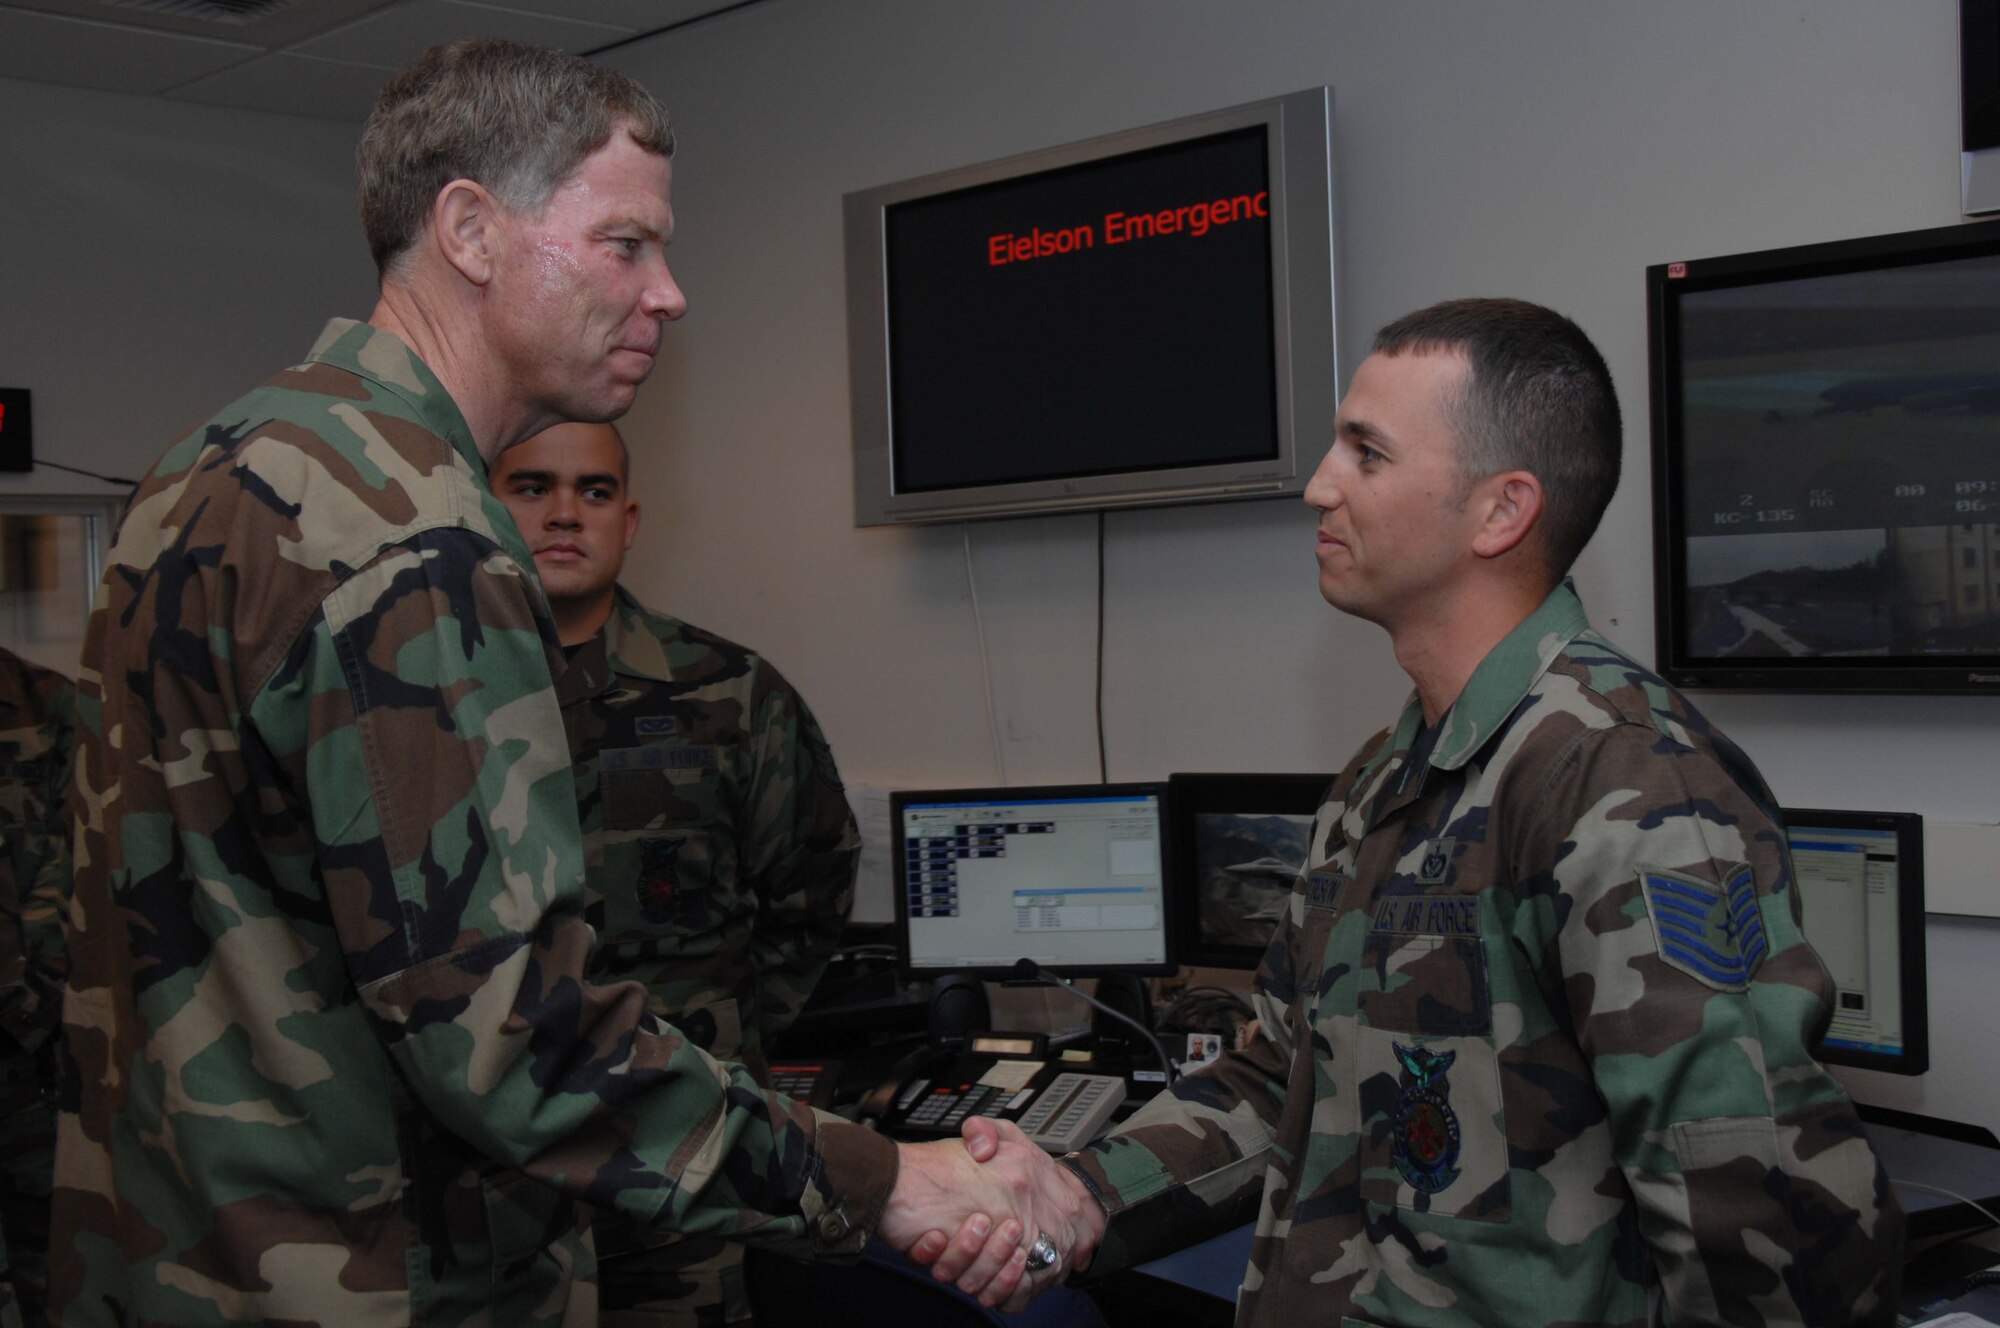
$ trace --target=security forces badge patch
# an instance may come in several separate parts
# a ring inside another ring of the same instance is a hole
[[[1735,864],[1718,884],[1681,872],[1645,867],[1640,872],[1642,890],[1660,954],[1664,962],[1714,989],[1729,992],[1743,991],[1770,948],[1751,869],[1747,864]]]
[[[1459,1120],[1449,1101],[1450,1086],[1446,1075],[1457,1056],[1455,1051],[1434,1052],[1421,1046],[1408,1047],[1396,1042],[1392,1049],[1406,1076],[1396,1109],[1391,1136],[1391,1161],[1405,1182],[1422,1194],[1438,1194],[1458,1179],[1461,1132]]]

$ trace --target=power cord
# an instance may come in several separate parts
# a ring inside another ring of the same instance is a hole
[[[1177,1076],[1170,1058],[1157,1038],[1136,1020],[1076,987],[1071,981],[1039,967],[1031,960],[1024,958],[1016,963],[1014,976],[1008,981],[1039,985],[1051,985],[1064,989],[1138,1033],[1143,1043],[1152,1048],[1163,1069],[1165,1085],[1170,1087]]]
[[[1954,1199],[1974,1210],[1996,1227],[2000,1227],[2000,1219],[1978,1202],[1963,1194],[1943,1187],[1890,1177],[1891,1184],[1904,1188],[1930,1192]]]

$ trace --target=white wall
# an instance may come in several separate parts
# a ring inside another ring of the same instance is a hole
[[[374,301],[374,276],[355,210],[352,158],[357,126],[0,79],[0,384],[33,390],[37,457],[87,469],[136,477],[169,443],[224,402],[304,355],[327,316],[366,317]],[[122,493],[122,488],[42,468],[26,476],[0,475],[0,493]]]
[[[1335,88],[1344,369],[1386,319],[1441,297],[1510,293],[1574,315],[1608,355],[1628,414],[1627,480],[1578,576],[1601,627],[1646,658],[1653,647],[1642,269],[1648,263],[1957,222],[1956,6],[1948,0],[1883,5],[1874,0],[1539,1],[1514,4],[1168,0],[978,3],[967,0],[768,1],[618,52],[612,59],[665,97],[680,125],[675,260],[692,308],[629,420],[648,525],[630,579],[644,595],[774,655],[812,700],[852,781],[986,784],[997,778],[959,529],[852,528],[840,198],[845,191],[1324,83]],[[1291,503],[1114,513],[1109,519],[1105,714],[1112,778],[1150,778],[1186,769],[1335,769],[1398,705],[1406,686],[1375,629],[1339,619],[1316,597],[1308,513]],[[1948,821],[2000,821],[2000,699],[1714,696],[1703,703],[1750,750],[1786,803],[1908,809]],[[971,527],[1007,779],[1015,783],[1093,779],[1094,518],[1073,515]],[[1853,1076],[1863,1099],[2000,1127],[1985,994],[1996,923],[1939,920],[1931,927],[1936,1070],[1920,1081]]]

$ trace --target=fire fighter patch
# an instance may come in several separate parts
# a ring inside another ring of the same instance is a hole
[[[1459,1120],[1449,1101],[1450,1085],[1447,1076],[1457,1052],[1434,1053],[1424,1047],[1393,1044],[1393,1050],[1406,1075],[1392,1124],[1391,1160],[1404,1181],[1422,1194],[1441,1193],[1458,1179],[1461,1132]]]
[[[677,869],[679,853],[686,843],[685,837],[650,838],[641,842],[640,861],[637,884],[639,906],[642,915],[649,923],[666,924],[675,921],[677,900]]]

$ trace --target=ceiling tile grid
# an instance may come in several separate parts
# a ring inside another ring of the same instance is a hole
[[[0,77],[165,97],[191,102],[355,122],[364,119],[386,75],[431,45],[478,36],[505,36],[585,55],[757,0],[345,0],[271,0],[252,14],[233,13],[234,6],[191,0],[0,0]]]

